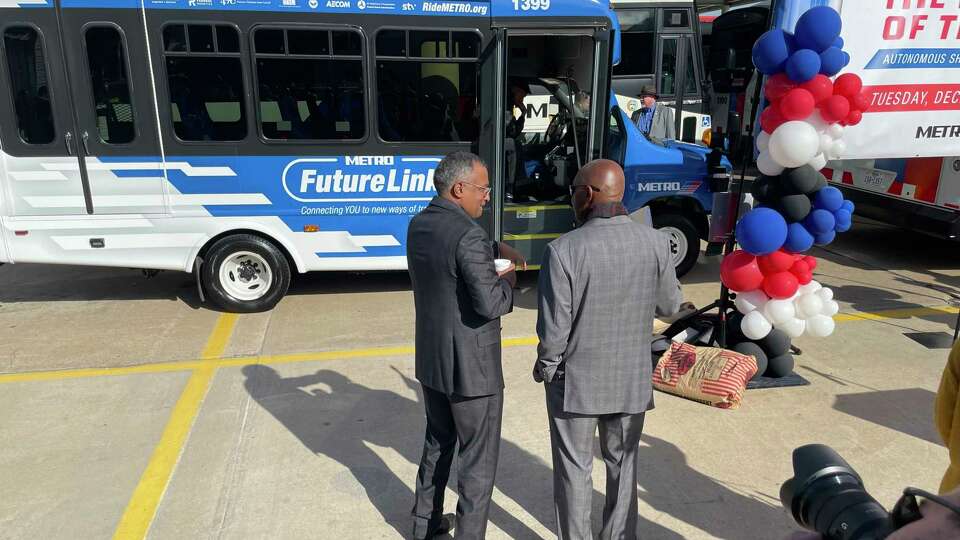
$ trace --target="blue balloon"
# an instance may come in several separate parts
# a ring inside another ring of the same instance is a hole
[[[843,49],[845,43],[842,37],[838,36],[837,38],[831,46],[835,47],[839,49]]]
[[[849,200],[844,200],[843,204],[841,208],[848,211],[849,213],[853,214],[855,211],[855,206],[853,202]]]
[[[783,248],[788,252],[793,253],[802,253],[807,251],[812,248],[815,240],[813,236],[807,231],[801,223],[793,223],[788,226],[788,234]]]
[[[830,47],[821,53],[819,56],[821,64],[819,70],[820,73],[832,78],[845,67],[849,61],[849,55],[835,47]]]
[[[744,250],[756,256],[767,255],[779,249],[784,243],[787,236],[787,224],[783,217],[777,212],[768,208],[755,208],[747,213],[737,224],[735,233],[737,241]]]
[[[814,207],[818,209],[823,209],[828,211],[834,213],[842,208],[844,201],[842,192],[834,186],[827,186],[816,192],[814,196]]]
[[[836,226],[836,220],[833,214],[829,211],[821,209],[815,209],[802,222],[804,227],[815,237],[834,230]]]
[[[801,49],[792,54],[787,61],[785,65],[785,69],[788,76],[793,82],[802,83],[809,81],[821,70],[821,61],[820,57],[815,51],[808,49]]]
[[[848,210],[840,209],[835,213],[835,217],[836,221],[835,231],[840,233],[848,231],[852,226],[852,215]]]
[[[786,40],[784,31],[779,29],[773,29],[766,32],[755,42],[752,52],[752,57],[754,64],[760,72],[768,75],[772,75],[782,71],[785,63],[791,54]]]
[[[815,236],[815,244],[819,246],[824,246],[829,244],[835,239],[836,235],[835,231],[832,230],[820,235]]]
[[[811,49],[817,52],[822,52],[833,44],[840,35],[842,23],[838,12],[827,6],[819,6],[810,9],[803,13],[797,21],[794,32],[796,37],[798,46],[804,48]]]

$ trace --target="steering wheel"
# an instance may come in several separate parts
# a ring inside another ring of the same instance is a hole
[[[561,109],[551,120],[544,135],[544,143],[549,144],[559,144],[563,139],[568,131],[569,123],[566,118],[567,112]]]

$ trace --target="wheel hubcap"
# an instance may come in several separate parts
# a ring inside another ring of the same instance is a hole
[[[664,227],[659,230],[668,233],[670,241],[671,252],[675,266],[679,266],[685,258],[688,251],[689,247],[686,237],[679,229],[672,227]]]
[[[270,267],[263,257],[256,253],[244,251],[235,253],[224,260],[219,269],[219,277],[222,288],[231,296],[242,301],[256,300],[267,294],[271,287],[273,280],[273,275]]]

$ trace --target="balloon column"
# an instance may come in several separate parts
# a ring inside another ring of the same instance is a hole
[[[767,363],[767,376],[782,376],[792,372],[793,360],[789,353],[790,340],[805,334],[825,338],[834,332],[834,315],[840,310],[832,291],[812,279],[818,261],[805,253],[815,245],[823,246],[832,242],[837,234],[851,228],[854,203],[844,200],[841,190],[829,186],[820,171],[828,160],[840,157],[845,149],[841,139],[845,127],[858,124],[867,104],[859,77],[849,73],[832,80],[849,62],[849,55],[844,52],[839,13],[825,6],[810,9],[798,19],[795,35],[777,29],[766,32],[755,44],[752,58],[758,70],[768,76],[764,88],[767,104],[759,119],[763,132],[756,139],[760,153],[756,164],[763,175],[750,188],[758,205],[737,222],[735,234],[741,248],[726,255],[721,263],[721,281],[736,294],[735,306],[740,315],[730,318],[729,343],[735,350],[756,356],[759,364]]]
[[[850,61],[849,55],[842,50],[844,43],[840,36],[841,22],[839,14],[828,6],[819,6],[808,10],[798,19],[794,35],[779,29],[769,30],[758,39],[753,48],[753,61],[758,70],[768,77],[764,85],[765,106],[760,115],[761,134],[757,138],[759,154],[757,165],[762,173],[773,176],[781,173],[784,169],[810,165],[817,170],[822,169],[829,159],[841,158],[846,149],[842,137],[845,127],[857,125],[870,102],[862,92],[862,82],[856,74],[846,73],[831,81]]]

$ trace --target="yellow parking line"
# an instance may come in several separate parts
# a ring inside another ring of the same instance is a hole
[[[194,371],[173,410],[170,419],[156,448],[130,500],[113,536],[114,540],[140,540],[145,538],[181,453],[216,369],[205,367]]]
[[[339,360],[343,359],[410,355],[414,353],[413,346],[393,346],[325,351],[268,356],[256,356],[209,360],[196,360],[154,363],[127,367],[83,369],[16,373],[0,375],[0,383],[46,381],[79,378],[186,371],[212,367],[236,367],[254,364],[276,364]],[[934,306],[871,312],[861,312],[840,314],[834,317],[837,322],[868,321],[878,321],[932,315],[956,315],[958,308],[947,306]],[[538,339],[534,336],[503,339],[503,348],[537,345]]]
[[[201,359],[206,360],[218,359],[222,357],[233,331],[239,317],[237,314],[229,313],[220,315],[213,331],[209,338],[205,347],[201,354]]]
[[[192,363],[200,365],[194,368],[185,388],[173,409],[163,433],[114,533],[113,540],[140,540],[145,538],[164,494],[218,366],[217,361],[222,355],[228,343],[238,319],[237,314],[221,314],[201,354],[201,361]]]

